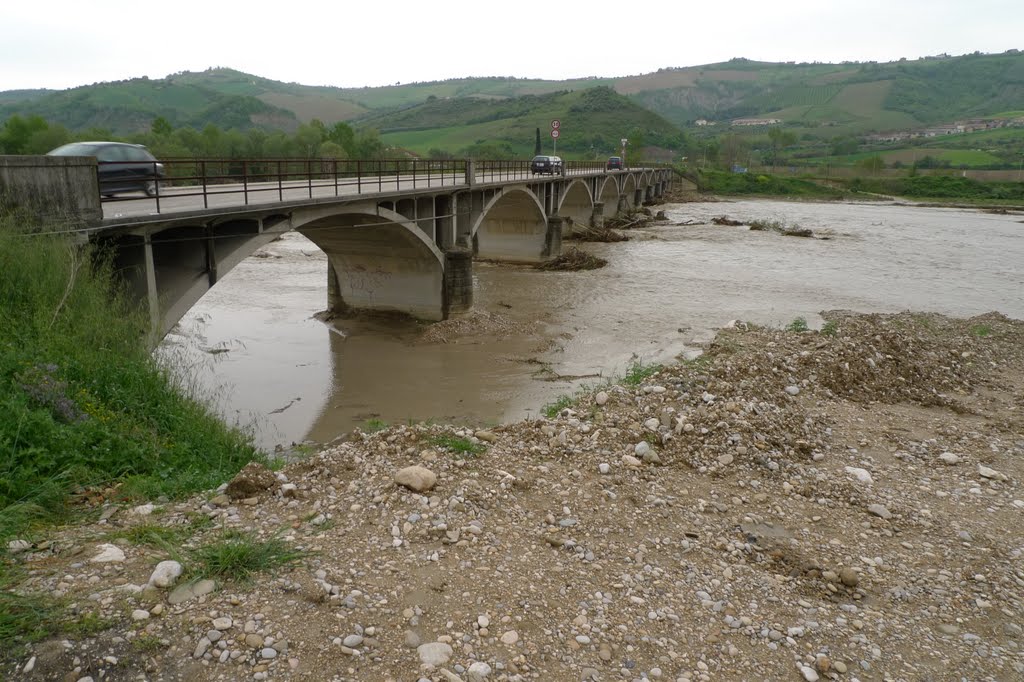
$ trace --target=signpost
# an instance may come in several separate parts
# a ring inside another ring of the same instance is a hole
[[[624,169],[626,166],[626,155],[625,151],[628,140],[627,138],[620,138],[621,146],[621,155]]]
[[[560,119],[553,119],[551,122],[551,136],[553,140],[553,155],[555,155],[557,148],[557,140],[560,134]]]

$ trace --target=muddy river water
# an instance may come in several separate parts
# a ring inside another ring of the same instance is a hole
[[[986,211],[879,204],[803,203],[768,201],[663,204],[668,222],[630,232],[630,242],[582,245],[585,249],[608,260],[606,268],[583,272],[541,272],[525,266],[475,264],[475,309],[494,324],[446,334],[444,342],[423,336],[424,325],[401,319],[359,318],[322,322],[314,317],[326,303],[326,258],[311,242],[291,233],[238,266],[199,302],[162,344],[159,355],[171,359],[183,381],[214,402],[229,421],[252,431],[258,443],[268,450],[306,440],[325,442],[359,425],[429,420],[484,426],[538,415],[544,405],[584,384],[621,375],[632,362],[667,362],[696,350],[732,319],[782,326],[801,316],[813,327],[821,324],[819,312],[838,308],[864,312],[929,311],[964,317],[994,310],[1024,319],[1024,214],[994,214]],[[716,216],[777,221],[814,230],[813,240],[709,223]]]

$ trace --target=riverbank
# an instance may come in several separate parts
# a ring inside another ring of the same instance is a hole
[[[425,423],[359,431],[276,473],[253,468],[227,486],[178,504],[159,500],[134,508],[102,504],[99,521],[34,536],[12,548],[25,578],[18,588],[66,601],[83,630],[6,652],[3,671],[13,679],[92,679],[513,680],[1006,680],[1024,674],[1024,421],[1024,323],[994,314],[959,320],[932,314],[863,315],[833,312],[817,332],[796,319],[783,330],[739,324],[721,330],[699,359],[663,367],[636,365],[619,381],[592,387],[552,416],[482,430]]]

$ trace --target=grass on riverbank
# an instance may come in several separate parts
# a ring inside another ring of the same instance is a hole
[[[847,186],[853,191],[878,193],[918,199],[940,199],[964,201],[993,201],[1011,203],[1024,203],[1024,183],[1006,182],[982,182],[971,178],[951,176],[914,176],[902,178],[855,178],[847,182]]]
[[[725,195],[754,195],[770,197],[792,197],[826,199],[840,199],[850,196],[848,191],[816,183],[810,180],[797,178],[786,178],[766,174],[744,173],[733,173],[724,171],[704,170],[694,174],[700,191]]]
[[[112,498],[179,497],[221,484],[251,459],[260,456],[247,435],[224,425],[207,406],[180,391],[168,373],[160,368],[147,350],[146,321],[115,288],[110,262],[88,247],[75,247],[67,237],[31,234],[8,216],[0,219],[0,542],[29,534],[36,522],[53,522]]]

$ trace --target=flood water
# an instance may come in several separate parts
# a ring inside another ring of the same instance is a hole
[[[161,346],[159,355],[172,358],[184,382],[210,398],[229,421],[251,430],[265,450],[306,440],[324,442],[375,419],[387,423],[429,420],[474,425],[495,424],[538,415],[543,406],[581,384],[621,375],[632,362],[668,362],[710,340],[717,329],[735,319],[783,327],[799,316],[819,327],[821,310],[844,309],[863,312],[930,311],[965,317],[994,310],[1024,320],[1024,214],[1000,215],[983,211],[872,204],[735,201],[662,205],[668,223],[630,232],[630,242],[582,245],[585,249],[610,261],[605,268],[584,272],[542,272],[523,266],[475,264],[475,309],[523,326],[515,333],[452,334],[447,343],[422,341],[424,325],[401,319],[340,319],[326,324],[313,317],[326,305],[326,257],[300,234],[289,234],[238,266],[199,302]],[[814,240],[740,228],[707,224],[715,216],[776,221],[813,229]]]

